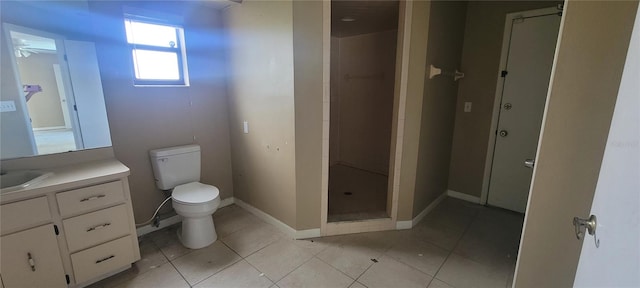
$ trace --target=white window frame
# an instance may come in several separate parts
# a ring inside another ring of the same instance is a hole
[[[182,25],[175,24],[159,19],[125,13],[124,20],[156,25],[171,27],[176,29],[176,38],[179,44],[175,48],[129,43],[128,39],[126,40],[131,61],[132,77],[134,86],[143,87],[160,87],[164,86],[171,87],[185,87],[189,86],[189,81],[187,63],[184,29]],[[162,52],[172,52],[178,54],[178,60],[179,80],[154,79],[138,79],[136,76],[136,66],[133,53],[134,49],[139,49]]]

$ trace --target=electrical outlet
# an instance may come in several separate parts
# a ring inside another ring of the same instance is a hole
[[[0,101],[0,112],[9,112],[16,111],[15,101]]]
[[[244,121],[243,124],[243,132],[244,134],[248,134],[249,132],[249,128],[248,121]]]
[[[464,105],[464,112],[471,112],[472,106],[472,102],[465,102]]]

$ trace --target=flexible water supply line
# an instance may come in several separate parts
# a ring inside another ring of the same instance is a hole
[[[164,200],[158,207],[155,211],[152,217],[148,220],[140,224],[136,223],[136,227],[138,227],[146,225],[150,223],[154,220],[157,215],[159,211],[168,200],[172,199],[172,197],[170,196]]]

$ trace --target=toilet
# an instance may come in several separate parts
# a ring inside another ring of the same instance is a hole
[[[213,186],[200,183],[201,154],[199,145],[186,145],[161,149],[151,150],[150,155],[156,186],[162,190],[171,190],[172,204],[177,214],[182,217],[182,225],[178,232],[179,241],[186,247],[192,249],[198,249],[208,246],[217,240],[212,214],[216,211],[220,204],[219,188]]]

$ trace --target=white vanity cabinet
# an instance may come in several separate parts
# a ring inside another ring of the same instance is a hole
[[[126,269],[140,257],[128,183],[129,168],[114,160],[103,160],[53,170],[53,175],[31,188],[1,195],[0,256],[1,260],[0,273],[4,287],[82,287]]]
[[[67,283],[57,242],[53,224],[48,224],[20,232],[0,237],[1,253],[1,264],[3,284],[7,287],[66,287]]]

